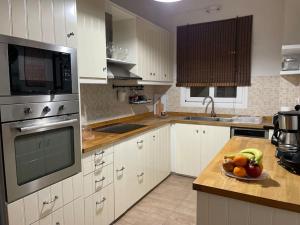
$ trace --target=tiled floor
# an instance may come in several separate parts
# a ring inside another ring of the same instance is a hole
[[[160,185],[156,188],[137,204],[115,223],[115,225],[196,225],[196,192],[192,190],[192,185],[193,179],[175,175],[172,175]]]

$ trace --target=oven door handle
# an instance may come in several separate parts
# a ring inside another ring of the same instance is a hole
[[[36,130],[43,128],[55,127],[64,125],[68,125],[74,123],[78,121],[78,119],[70,119],[72,120],[68,120],[56,122],[51,123],[39,124],[31,126],[20,127],[16,127],[20,132],[24,132]]]

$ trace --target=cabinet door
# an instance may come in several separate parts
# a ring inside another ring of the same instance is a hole
[[[167,177],[170,174],[171,170],[171,158],[170,139],[170,126],[168,125],[159,129],[159,151],[160,155],[159,159],[160,169],[160,181],[161,181]]]
[[[26,2],[27,12],[27,16],[28,34],[28,38],[34,40],[38,41],[42,41],[41,16],[40,5],[40,1],[38,0],[27,0]]]
[[[67,43],[66,43],[68,47],[76,48],[77,46],[77,15],[76,4],[76,0],[64,0],[65,6],[64,5],[65,13],[65,28],[66,32],[64,34],[67,41]]]
[[[54,16],[53,7],[53,2],[48,0],[40,0],[41,9],[41,13],[42,31],[42,40],[43,42],[52,43],[54,44],[55,43],[54,20],[53,14]]]
[[[10,0],[0,0],[0,19],[1,23],[0,28],[0,34],[9,35],[11,35],[11,21],[10,4]]]
[[[201,171],[203,171],[210,162],[229,140],[230,138],[230,128],[228,127],[208,126],[201,126]]]
[[[78,66],[79,76],[83,78],[104,79],[107,77],[106,60],[106,47],[105,24],[104,0],[79,0],[77,3],[78,29]]]
[[[175,169],[176,173],[192,176],[198,176],[201,170],[201,155],[200,151],[201,147],[200,126],[196,125],[176,124],[175,127],[176,136],[175,139],[176,146],[175,161]]]
[[[8,212],[8,215],[9,225],[25,225],[25,219],[24,208],[23,199],[21,199],[12,203],[8,204],[7,208]]]
[[[15,0],[11,0],[11,9],[12,27],[12,34],[13,36],[23,38],[27,38],[27,25],[26,20],[27,22],[26,13],[26,1]]]
[[[83,198],[79,198],[74,201],[74,221],[75,221],[74,225],[84,225],[84,202]]]
[[[94,202],[93,201],[94,208],[93,212],[95,213],[93,225],[106,225],[111,224],[114,220],[114,198],[113,185],[109,185],[101,191],[96,193],[95,193],[93,198]]]
[[[137,193],[136,198],[135,196],[136,201],[146,194],[147,192],[147,179],[150,178],[148,172],[147,170],[146,172],[147,162],[147,157],[149,149],[150,148],[147,148],[149,144],[146,135],[142,135],[140,136],[134,140],[135,142],[135,154],[137,155],[137,159],[136,162],[132,162],[136,164],[136,171],[135,169],[136,177],[136,189]]]
[[[144,81],[145,80],[149,80],[149,77],[150,73],[148,67],[149,69],[149,55],[148,48],[149,48],[147,40],[147,29],[144,24],[144,23],[141,19],[137,19],[137,33],[138,47],[137,45],[138,51],[138,58],[137,56],[138,64],[138,75],[142,77]]]
[[[137,159],[134,149],[135,145],[134,141],[129,140],[119,144],[115,146],[114,160],[114,172],[115,176],[114,180],[115,184],[115,214],[117,219],[121,215],[135,202],[136,196],[136,172],[135,163]]]
[[[63,211],[64,225],[74,225],[74,207],[73,202],[72,202],[68,204],[63,207]]]
[[[54,25],[55,41],[55,42],[57,45],[66,46],[66,24],[65,22],[66,18],[65,11],[65,6],[64,1],[60,0],[53,0]]]

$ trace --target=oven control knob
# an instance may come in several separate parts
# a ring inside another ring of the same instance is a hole
[[[28,114],[32,113],[32,109],[30,107],[26,107],[25,109],[24,107],[24,114],[28,115]]]
[[[51,111],[50,107],[46,106],[45,106],[43,110],[44,113],[49,113]]]
[[[59,107],[59,111],[60,111],[64,110],[65,106],[64,105],[60,105]]]

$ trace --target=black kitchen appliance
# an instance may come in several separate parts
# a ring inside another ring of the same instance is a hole
[[[295,110],[289,111],[279,112],[273,117],[274,133],[272,137],[271,142],[277,147],[275,152],[276,157],[280,159],[279,164],[290,171],[294,173],[300,174],[300,105],[296,105]]]

